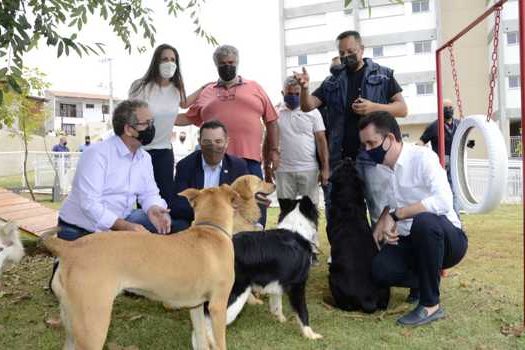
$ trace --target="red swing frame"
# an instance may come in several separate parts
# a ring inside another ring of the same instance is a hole
[[[445,159],[444,154],[445,150],[444,139],[443,97],[442,86],[441,52],[448,48],[452,48],[454,43],[478,24],[494,12],[502,10],[502,6],[508,0],[500,0],[495,3],[451,39],[446,42],[436,50],[437,101],[438,109],[438,145],[440,162],[444,166]],[[522,183],[525,178],[525,164],[524,160],[525,150],[525,0],[518,0],[519,14],[519,35],[520,69],[521,111],[521,134],[522,168]],[[523,284],[523,325],[525,328],[525,223],[522,221],[523,237]],[[525,185],[522,184],[522,210],[523,218],[525,218]],[[492,96],[493,82],[495,75],[494,66],[493,64],[491,86],[491,94]],[[487,118],[490,118],[492,110],[490,102]],[[495,59],[493,55],[493,63]],[[488,99],[492,99],[491,95]]]

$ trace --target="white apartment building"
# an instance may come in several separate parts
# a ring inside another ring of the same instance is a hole
[[[436,93],[435,50],[483,12],[489,4],[483,0],[458,1],[454,0],[406,0],[402,3],[390,0],[370,0],[371,9],[362,6],[361,1],[353,0],[348,8],[344,7],[345,0],[328,1],[318,0],[281,0],[282,31],[281,38],[283,45],[282,76],[289,75],[305,66],[310,75],[313,90],[329,73],[329,66],[332,58],[338,55],[335,39],[339,33],[348,30],[360,31],[365,47],[365,55],[380,64],[392,68],[396,79],[403,89],[403,94],[408,106],[409,116],[399,120],[404,138],[413,141],[418,140],[427,124],[435,120],[437,112]],[[491,42],[493,19],[488,18],[486,25],[482,24],[459,41],[455,46],[457,68],[460,79],[461,94],[464,101],[464,114],[486,113],[488,101],[488,71],[490,64]],[[500,122],[505,137],[519,135],[520,106],[517,0],[510,0],[505,4],[502,17],[500,63],[505,77],[500,82],[501,103],[505,105],[503,118],[507,118],[509,122]],[[444,96],[455,100],[449,57],[446,49],[442,56]],[[500,104],[494,106],[496,119],[500,118]],[[481,56],[488,59],[474,59]]]
[[[75,136],[77,133],[84,134],[94,134],[99,135],[103,134],[106,130],[111,117],[109,95],[101,95],[78,92],[50,91],[46,91],[46,96],[51,112],[51,117],[46,124],[47,131],[53,131]],[[114,103],[116,106],[117,102],[115,99]]]
[[[501,18],[499,41],[499,50],[498,50],[500,66],[498,71],[499,77],[497,86],[498,88],[497,103],[494,109],[502,130],[510,136],[508,145],[511,156],[519,156],[519,141],[521,133],[520,87],[519,46],[518,0],[509,0],[503,7]],[[489,45],[489,55],[493,50],[493,36],[494,20],[489,21],[489,33],[487,38]]]
[[[344,9],[344,0],[332,1],[308,0],[282,0],[283,8],[283,33],[284,51],[283,74],[289,75],[305,66],[310,75],[313,87],[317,86],[329,73],[331,58],[338,55],[335,39],[338,34],[347,30],[356,30],[360,32],[365,46],[365,57],[369,57],[378,63],[394,69],[396,79],[403,89],[403,94],[410,111],[409,118],[399,120],[402,127],[404,138],[414,141],[418,139],[424,127],[436,118],[436,96],[434,52],[436,48],[437,28],[435,0],[406,1],[402,4],[385,0],[371,0],[372,10],[361,7],[361,1],[354,0],[348,8]]]

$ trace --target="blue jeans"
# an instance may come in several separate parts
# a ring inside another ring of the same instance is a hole
[[[255,175],[261,179],[263,179],[262,167],[260,162],[250,159],[248,159],[244,158],[247,164],[248,171],[251,175]],[[259,205],[259,207],[261,211],[261,217],[259,221],[260,224],[264,227],[265,227],[267,216],[267,209],[264,205]]]
[[[65,222],[59,218],[58,225],[60,229],[58,233],[58,237],[65,240],[72,241],[82,237],[89,234],[94,233],[91,231],[89,231],[75,225]],[[141,209],[135,209],[124,220],[141,225],[151,232],[156,233],[158,232],[147,216],[147,214]]]

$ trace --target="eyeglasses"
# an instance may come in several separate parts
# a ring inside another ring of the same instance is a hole
[[[230,101],[235,100],[236,91],[237,87],[236,86],[229,89],[218,87],[217,90],[217,98],[221,101]]]
[[[138,126],[144,126],[149,127],[153,126],[154,122],[154,121],[155,120],[151,119],[145,122],[138,122],[133,124],[132,127],[134,128]]]

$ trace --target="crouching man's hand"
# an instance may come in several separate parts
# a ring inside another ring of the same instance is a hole
[[[170,233],[171,229],[171,218],[169,214],[169,210],[156,205],[152,205],[148,210],[147,214],[149,219],[156,229],[158,234],[166,234]]]
[[[373,235],[374,240],[379,248],[382,243],[394,245],[398,245],[399,236],[397,230],[397,224],[389,213],[389,209],[387,206],[383,211],[376,224],[374,228]]]
[[[125,231],[144,232],[149,232],[143,225],[130,222],[123,219],[117,219],[111,228],[112,230],[119,231]]]

